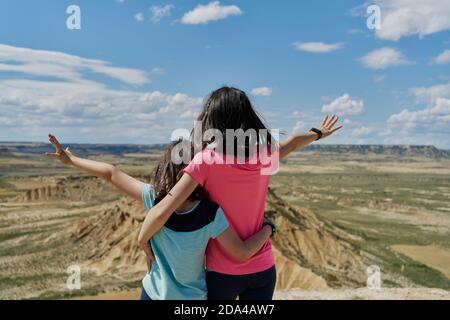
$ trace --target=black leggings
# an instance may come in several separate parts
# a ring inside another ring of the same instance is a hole
[[[258,273],[242,275],[231,275],[223,274],[211,271],[207,271],[206,277],[208,293],[208,300],[236,300],[239,296],[239,300],[272,300],[276,282],[276,272],[275,265],[269,269]]]

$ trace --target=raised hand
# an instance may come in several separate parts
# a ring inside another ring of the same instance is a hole
[[[71,159],[73,155],[70,151],[69,148],[63,149],[60,144],[56,137],[51,134],[48,135],[49,140],[55,148],[55,152],[53,153],[47,152],[46,155],[51,158],[58,160],[62,163],[66,165],[70,165],[72,164],[72,160]]]
[[[327,137],[331,135],[335,132],[342,128],[343,126],[334,127],[337,122],[340,118],[334,115],[331,118],[327,115],[324,119],[319,129],[322,133],[322,139]]]

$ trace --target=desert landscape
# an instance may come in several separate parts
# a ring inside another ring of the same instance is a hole
[[[316,145],[295,153],[282,163],[280,172],[272,177],[265,214],[276,222],[280,231],[273,240],[278,272],[276,299],[450,299],[450,152],[429,146],[382,146]],[[34,143],[0,143],[0,299],[136,299],[145,269],[145,260],[136,243],[137,234],[145,213],[136,203],[128,199],[100,180],[86,176],[46,158],[44,152],[51,150],[50,145]],[[146,180],[161,152],[163,145],[70,145],[75,154],[113,163],[134,176]],[[77,264],[81,269],[81,290],[67,290],[67,267]],[[381,273],[381,289],[366,289],[368,266],[378,266]]]

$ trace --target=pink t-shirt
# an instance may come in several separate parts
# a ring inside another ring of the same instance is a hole
[[[223,164],[225,156],[208,149],[197,154],[188,166],[183,171],[188,174],[205,189],[209,198],[221,206],[230,224],[242,239],[246,240],[261,229],[264,219],[265,204],[270,176],[261,174],[261,168],[266,167],[260,163],[254,164],[239,164],[235,163],[229,164]],[[238,275],[255,273],[270,269],[274,264],[271,244],[269,240],[258,253],[250,259],[244,262],[240,262],[227,253],[217,240],[213,239],[209,241],[206,253],[206,265],[209,270],[225,274]]]

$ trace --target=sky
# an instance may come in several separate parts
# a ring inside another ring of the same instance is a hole
[[[190,129],[209,93],[225,84],[245,90],[270,127],[282,131],[286,136],[319,126],[324,114],[339,114],[344,127],[340,132],[322,143],[371,144],[427,144],[450,150],[450,0],[374,0],[369,2],[352,0],[339,1],[311,0],[205,1],[89,0],[1,0],[0,5],[0,141],[46,141],[47,133],[51,132],[67,143],[126,143],[147,144],[168,142],[174,129]],[[366,13],[367,6],[376,4],[380,14],[376,16]],[[67,11],[72,4],[80,9],[80,16],[73,16],[74,11]],[[375,22],[379,22],[379,29],[373,28]]]

